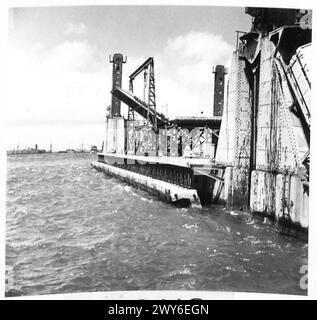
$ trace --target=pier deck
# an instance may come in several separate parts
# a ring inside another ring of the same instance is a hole
[[[181,157],[159,156],[151,156],[129,155],[113,153],[98,153],[98,159],[101,161],[106,158],[108,161],[112,159],[117,162],[124,161],[124,160],[129,161],[128,164],[132,164],[137,161],[140,164],[147,163],[149,164],[168,165],[185,168],[206,167],[212,167],[212,163],[210,159],[206,158],[189,158]]]
[[[104,169],[110,166],[122,169],[117,176],[125,177],[132,172],[143,176],[145,180],[150,178],[156,181],[167,182],[169,186],[173,185],[173,188],[178,186],[182,189],[195,190],[202,204],[210,203],[212,199],[212,195],[213,185],[217,182],[223,184],[224,180],[223,178],[224,166],[214,164],[209,158],[191,158],[177,157],[129,155],[112,153],[98,153],[98,162],[107,165]],[[177,194],[183,194],[182,198],[186,198],[183,191],[178,191]],[[108,173],[113,174],[112,170],[107,170]],[[130,183],[134,179],[131,175]]]

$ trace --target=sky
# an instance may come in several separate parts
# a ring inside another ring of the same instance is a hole
[[[123,67],[123,88],[128,90],[128,75],[150,56],[154,57],[157,110],[167,112],[169,117],[186,116],[212,115],[213,93],[213,66],[219,63],[229,67],[232,53],[235,48],[236,30],[249,31],[251,26],[251,17],[245,14],[244,7],[178,6],[139,6],[85,6],[63,7],[13,8],[9,9],[8,101],[4,122],[6,126],[6,149],[33,147],[36,143],[40,148],[49,149],[49,145],[53,144],[53,150],[62,150],[68,148],[80,148],[82,143],[86,149],[93,145],[100,147],[104,138],[106,109],[111,100],[111,66],[108,55],[119,52],[128,57]],[[136,85],[135,94],[142,98],[141,80]],[[127,107],[122,103],[122,114],[126,115]]]

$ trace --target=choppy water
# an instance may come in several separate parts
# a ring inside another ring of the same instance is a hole
[[[219,290],[306,294],[299,286],[300,277],[299,270],[302,265],[307,264],[307,245],[302,241],[280,235],[271,227],[245,213],[234,215],[220,208],[188,209],[175,208],[144,192],[94,170],[90,166],[90,162],[97,156],[84,154],[48,154],[12,157],[8,158],[6,237],[6,265],[11,271],[7,274],[11,277],[6,287],[6,295],[29,295],[112,290]]]

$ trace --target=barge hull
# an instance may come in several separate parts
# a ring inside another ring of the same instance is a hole
[[[170,183],[156,179],[133,172],[100,162],[95,161],[91,163],[92,167],[107,174],[114,176],[125,182],[126,182],[159,197],[159,198],[163,200],[177,205],[186,206],[190,205],[192,207],[201,208],[201,202],[196,189],[192,189],[184,188],[180,186]]]

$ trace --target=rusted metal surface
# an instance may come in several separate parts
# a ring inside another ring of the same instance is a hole
[[[155,147],[157,142],[158,150],[157,155],[161,156],[182,157],[189,157],[214,158],[218,139],[216,131],[208,127],[196,127],[191,130],[183,129],[179,127],[172,127],[168,129],[159,129],[158,136],[142,121],[127,121],[126,124],[127,135],[126,152],[129,154],[135,154],[142,155],[147,154],[153,156],[156,150]]]
[[[129,89],[132,94],[133,92],[133,82],[136,77],[143,72],[144,74],[144,101],[145,99],[145,93],[147,90],[148,98],[146,103],[147,107],[147,115],[146,113],[147,124],[149,125],[150,121],[154,131],[156,134],[158,131],[158,121],[156,109],[156,101],[155,86],[154,65],[154,61],[153,57],[149,57],[146,61],[133,72],[129,77]],[[134,109],[133,104],[129,105],[128,120],[134,120]]]
[[[119,53],[115,53],[112,57],[110,55],[109,60],[113,65],[112,76],[112,88],[119,87],[121,87],[122,81],[122,67],[124,62],[125,64],[126,60],[126,58],[124,61],[123,55]],[[113,95],[112,95],[110,116],[113,117],[120,117],[121,115],[121,103],[120,99],[119,99]]]
[[[275,207],[275,195],[276,197],[275,188],[276,183],[275,176],[270,173],[265,171],[253,170],[252,172],[250,194],[250,207],[253,212],[262,213],[266,215],[274,217]]]
[[[216,65],[213,71],[214,75],[215,73],[214,84],[214,95],[213,100],[214,98],[213,109],[213,115],[216,116],[222,116],[223,112],[224,99],[225,83],[225,75],[228,73],[223,65]]]
[[[267,36],[261,40],[260,82],[259,91],[259,100],[257,114],[257,130],[256,153],[256,169],[272,171],[281,170],[285,167],[295,168],[299,165],[302,158],[309,148],[308,144],[305,140],[305,133],[300,119],[292,112],[292,108],[296,102],[292,93],[287,72],[286,74],[281,62],[281,58],[279,54],[273,55],[274,47]]]
[[[98,155],[98,162],[104,163],[121,169],[139,174],[148,177],[161,180],[184,188],[197,190],[199,198],[203,204],[211,203],[212,197],[213,187],[216,181],[223,183],[223,177],[217,173],[223,170],[213,166],[209,159],[197,158],[188,159],[179,157],[163,157],[128,155],[112,153],[102,153]]]
[[[228,99],[224,114],[220,131],[219,139],[216,157],[216,162],[234,166],[230,172],[224,179],[227,184],[220,197],[226,199],[228,207],[237,207],[242,208],[248,206],[249,186],[250,143],[251,133],[251,104],[249,92],[249,86],[245,72],[245,62],[239,58],[239,52],[235,52],[233,56],[230,74],[229,73],[228,95]],[[214,196],[217,196],[218,190],[214,189]]]
[[[111,118],[108,118],[106,122],[106,131],[105,138],[104,151],[107,152],[115,152],[121,154],[125,152],[126,137],[125,122],[124,118],[120,117],[115,117]]]
[[[170,120],[170,123],[174,125],[178,126],[184,129],[188,129],[190,130],[196,127],[206,127],[206,126],[215,130],[219,130],[221,125],[222,117],[220,116],[215,116],[213,117],[179,117]]]
[[[272,69],[272,63],[274,47],[271,41],[265,37],[258,43],[261,47],[260,72],[259,79],[260,77],[259,90],[259,98],[257,114],[257,130],[256,153],[256,169],[265,170],[270,170],[271,164],[271,157],[276,154],[272,151],[276,150],[274,144],[276,140],[275,136],[276,124],[274,124],[274,118],[276,109],[272,103],[272,81],[275,81],[276,77]]]
[[[213,195],[226,202],[227,207],[233,207],[240,208],[247,203],[252,211],[273,217],[284,224],[298,224],[306,229],[308,222],[309,175],[310,112],[310,99],[311,83],[309,75],[311,62],[309,58],[310,44],[296,50],[296,43],[292,53],[285,51],[285,44],[292,40],[284,38],[299,30],[295,28],[284,34],[283,43],[271,41],[273,37],[264,33],[244,35],[238,51],[234,52],[229,78],[227,103],[224,110],[216,157],[216,162],[228,165],[223,175],[224,183],[222,188],[216,183]],[[306,38],[297,41],[297,45],[308,40]],[[281,44],[277,51],[275,45]],[[299,37],[303,34],[308,35],[304,32],[300,32]]]
[[[116,163],[115,166],[183,187],[196,189],[203,203],[212,200],[226,203],[227,207],[246,209],[272,217],[284,224],[298,224],[306,229],[308,222],[310,136],[311,88],[311,46],[306,43],[310,41],[311,29],[305,30],[297,25],[278,28],[280,26],[273,23],[278,16],[297,21],[305,14],[294,10],[286,12],[272,9],[274,17],[265,16],[269,11],[259,8],[249,12],[255,16],[252,31],[238,38],[237,50],[233,54],[222,118],[178,118],[171,121],[155,110],[155,93],[147,104],[130,92],[126,92],[118,86],[113,88],[113,94],[130,107],[129,119],[126,123],[126,155],[134,155],[124,159],[122,164]],[[224,74],[217,73],[215,91],[215,110],[218,115],[223,99],[224,83],[218,84]],[[133,78],[145,69],[150,72],[146,74],[147,82],[151,77],[151,71],[146,69],[152,65],[152,60],[147,60],[132,76],[129,91],[133,90]],[[134,121],[134,111],[143,117],[143,121]],[[126,161],[143,160],[146,165],[137,165]],[[114,132],[114,122],[108,128]],[[154,74],[152,73],[152,83],[154,86]]]
[[[196,189],[183,187],[177,184],[173,181],[164,181],[160,178],[164,175],[164,168],[155,168],[157,173],[156,178],[154,178],[146,174],[147,166],[139,166],[140,172],[135,172],[137,167],[133,166],[127,171],[127,167],[123,168],[117,166],[99,162],[92,162],[93,167],[108,174],[113,175],[124,181],[141,188],[159,197],[164,200],[172,203],[201,208],[201,203]],[[176,178],[178,177],[174,171],[173,175],[169,174],[165,176]]]
[[[119,99],[125,103],[144,118],[146,119],[150,118],[150,122],[153,126],[156,122],[158,126],[163,126],[167,123],[168,119],[162,114],[157,112],[152,108],[150,108],[148,104],[137,97],[132,93],[124,90],[120,87],[116,87],[112,89],[112,94]]]
[[[229,165],[233,164],[234,159],[235,145],[235,135],[236,127],[235,116],[237,99],[238,83],[238,75],[239,63],[241,63],[238,58],[238,53],[237,51],[233,53],[229,75],[228,84],[227,97],[226,102],[224,106],[224,110],[220,129],[219,138],[216,156],[216,162],[225,164]]]
[[[265,34],[281,26],[290,25],[300,24],[301,20],[310,10],[297,9],[289,8],[290,9],[282,8],[246,7],[245,12],[253,17],[252,25],[251,30],[254,31],[261,32]]]

